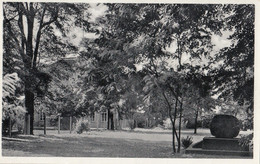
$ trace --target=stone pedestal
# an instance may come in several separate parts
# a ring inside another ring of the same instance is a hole
[[[249,153],[248,148],[243,148],[239,146],[238,138],[222,138],[208,137],[204,137],[203,140],[186,149],[185,153],[188,154],[200,154],[217,155],[221,155],[248,156],[252,156],[252,152],[250,152]]]
[[[248,149],[244,147],[244,148],[239,145],[239,139],[237,138],[221,138],[209,137],[205,137],[203,138],[202,149],[213,150],[226,150],[243,151],[247,151]]]

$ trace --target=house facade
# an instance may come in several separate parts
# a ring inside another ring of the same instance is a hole
[[[123,119],[121,120],[120,121],[118,112],[116,110],[112,111],[111,111],[105,110],[107,111],[99,112],[95,112],[89,116],[87,118],[89,122],[90,128],[94,128],[99,129],[97,128],[105,129],[122,130],[120,129],[128,128],[130,127],[128,119]]]
[[[120,120],[117,112],[116,111],[110,112],[107,110],[106,111],[100,112],[95,111],[90,115],[85,117],[88,121],[91,129],[111,129],[118,130],[131,127],[129,125],[129,120],[127,119]],[[36,111],[34,117],[34,124],[36,128],[45,126],[44,125],[44,112],[40,111]],[[46,115],[46,126],[49,127],[57,128],[58,124],[58,121],[57,116],[53,115],[50,116]],[[70,125],[70,117],[61,117],[61,118],[60,122],[61,130],[69,130]],[[72,124],[75,125],[77,121],[77,120],[74,116],[72,119]]]

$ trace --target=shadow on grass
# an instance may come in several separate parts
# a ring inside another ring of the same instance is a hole
[[[8,140],[4,139],[2,143],[3,156],[16,156],[37,157],[41,156],[70,157],[105,157],[138,158],[239,158],[241,157],[227,156],[217,156],[194,154],[184,154],[184,151],[178,154],[172,154],[172,147],[171,142],[167,141],[147,141],[139,139],[121,138],[94,137],[85,133],[81,135],[73,134],[66,134],[66,136],[60,135],[37,135],[33,136],[29,135],[17,135],[12,138],[17,139],[28,140],[31,142],[24,142],[12,140]],[[106,133],[102,133],[99,135],[106,135]]]

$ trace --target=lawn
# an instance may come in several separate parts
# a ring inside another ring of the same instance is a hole
[[[91,131],[87,133],[79,134],[71,134],[67,131],[61,131],[61,134],[57,134],[57,131],[47,131],[47,135],[42,135],[43,131],[36,130],[34,136],[28,135],[20,135],[13,138],[14,139],[3,138],[2,143],[2,155],[5,156],[45,157],[49,156],[60,157],[117,157],[156,158],[193,158],[191,157],[200,158],[224,158],[221,156],[215,156],[193,155],[181,153],[173,155],[172,152],[172,142],[171,144],[172,137],[170,131],[143,131],[138,129],[135,131]],[[203,137],[210,135],[209,130],[199,129],[198,134],[193,136],[194,142],[200,141]],[[184,131],[182,136],[192,135],[192,130]],[[224,157],[227,158],[234,158],[232,157]]]

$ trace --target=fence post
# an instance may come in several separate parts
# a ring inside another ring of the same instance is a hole
[[[9,118],[9,137],[11,138],[12,125],[11,124],[11,115]]]
[[[60,115],[58,115],[58,134],[60,134]]]
[[[107,115],[106,113],[106,122],[107,120],[106,124],[107,128],[105,129],[111,129],[109,128],[110,124],[109,126],[109,122],[108,118],[109,120],[108,114],[109,116],[108,108],[106,111]]]
[[[27,128],[26,124],[27,126],[26,118],[27,114],[25,114],[24,125],[23,134],[26,135]]]
[[[101,112],[97,113],[95,111],[96,119],[96,126],[98,131],[99,128],[100,116],[102,117],[102,113]]]
[[[44,112],[44,135],[46,135],[46,114]]]
[[[72,131],[72,116],[70,116],[70,126],[69,124],[70,130],[70,135]]]

